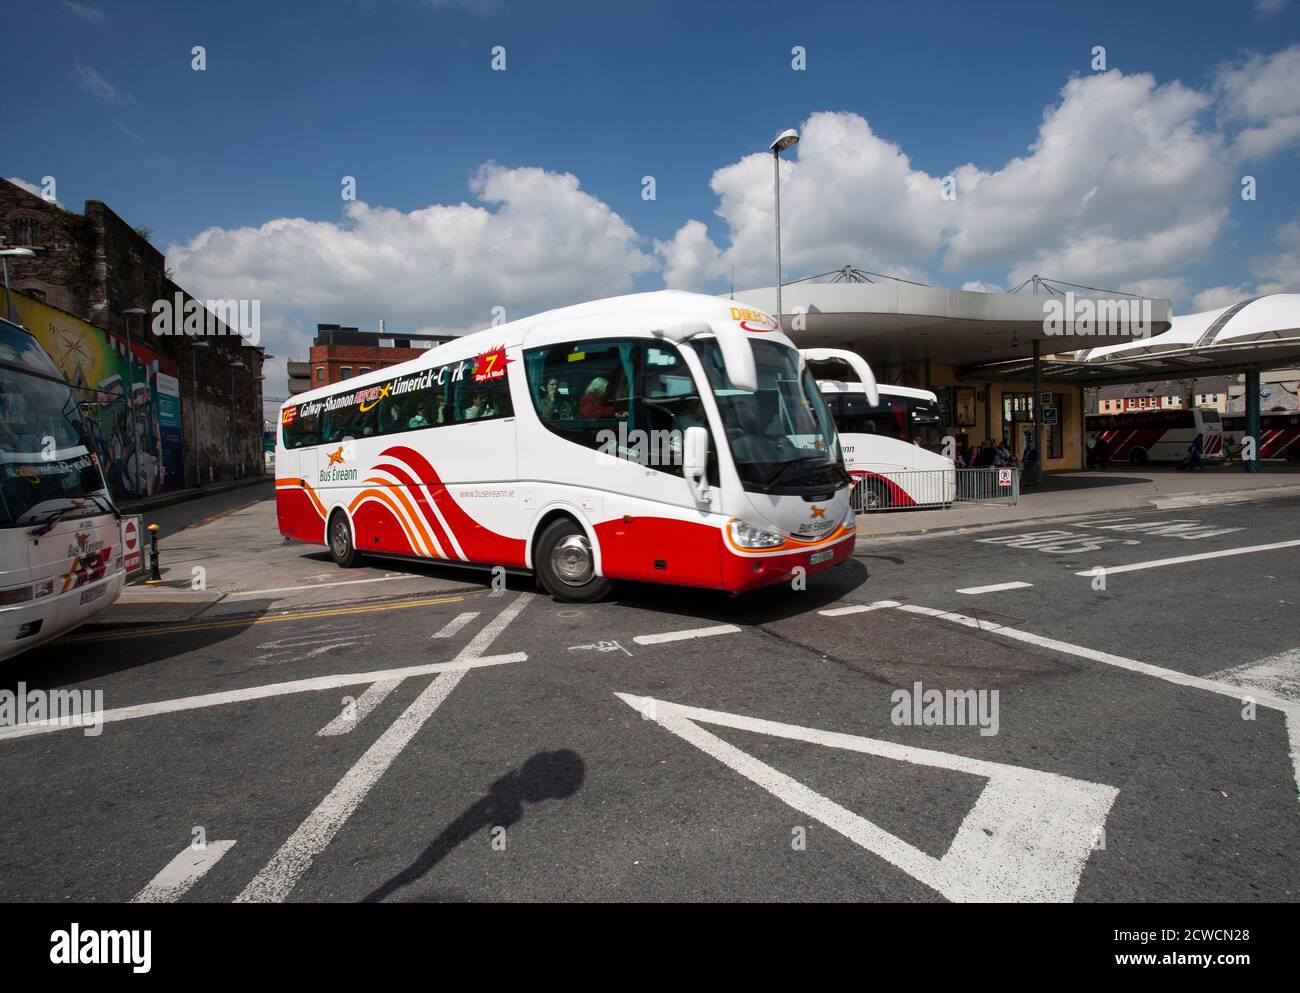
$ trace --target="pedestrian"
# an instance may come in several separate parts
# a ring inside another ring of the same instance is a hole
[[[1184,469],[1190,470],[1205,470],[1205,464],[1203,459],[1204,447],[1204,439],[1203,434],[1197,433],[1188,448],[1188,456],[1179,467],[1180,471]]]

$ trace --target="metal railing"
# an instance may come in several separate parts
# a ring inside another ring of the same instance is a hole
[[[850,494],[851,506],[859,513],[944,507],[957,503],[1003,503],[1016,506],[1019,501],[1021,471],[1019,467],[973,468],[925,470],[896,470],[866,473],[858,477]]]

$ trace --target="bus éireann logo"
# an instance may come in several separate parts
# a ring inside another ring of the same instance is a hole
[[[810,519],[817,519],[825,517],[825,508],[813,505],[810,509]]]
[[[339,446],[337,450],[333,452],[327,452],[328,458],[328,465],[342,464],[344,460],[343,451],[343,446]]]
[[[476,356],[473,377],[474,382],[488,382],[503,379],[506,375],[506,368],[511,360],[506,357],[505,346],[502,345]]]

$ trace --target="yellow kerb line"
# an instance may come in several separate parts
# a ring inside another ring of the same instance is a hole
[[[468,594],[459,596],[432,598],[406,602],[320,610],[276,615],[266,615],[254,618],[234,619],[148,629],[134,627],[102,634],[90,634],[59,639],[55,644],[65,644],[99,642],[236,627],[241,627],[280,622],[325,618],[449,603],[461,602],[479,594]]]

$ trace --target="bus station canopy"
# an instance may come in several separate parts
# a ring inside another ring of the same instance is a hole
[[[1043,355],[1078,347],[1079,339],[1072,336],[1073,322],[1067,318],[1060,334],[1048,334],[1046,321],[1048,302],[1060,296],[975,292],[890,281],[885,282],[795,283],[782,287],[782,325],[799,346],[854,348],[875,365],[884,367],[927,360],[962,369],[984,363],[1029,359],[1034,339],[1042,340]],[[1149,307],[1152,334],[1161,334],[1170,328],[1172,306],[1169,300],[1121,295],[1109,297],[1087,294],[1088,298]],[[769,287],[733,293],[736,302],[776,314],[776,289]]]
[[[1181,379],[1236,374],[1248,367],[1264,370],[1300,366],[1300,293],[1276,293],[1244,300],[1232,306],[1174,318],[1171,328],[1163,334],[1085,350],[1070,356],[1054,356],[1043,362],[1042,376],[1046,380],[1093,385],[1151,380]],[[1026,375],[1030,362],[989,363],[966,371],[968,377],[990,381]]]
[[[1032,341],[1040,340],[1042,380],[1092,385],[1237,374],[1245,368],[1272,369],[1300,366],[1300,293],[1278,293],[1252,298],[1225,308],[1174,318],[1169,299],[1084,293],[1077,298],[1149,308],[1150,333],[1140,337],[1082,336],[1068,316],[1060,332],[1049,334],[1046,319],[1050,300],[1062,301],[1061,294],[989,293],[946,289],[898,281],[879,282],[792,283],[782,288],[782,325],[799,346],[854,348],[878,368],[926,360],[957,368],[963,379],[975,381],[1025,381],[1032,378]],[[776,290],[768,287],[732,293],[736,301],[775,314]],[[1117,343],[1079,347],[1100,341]]]

